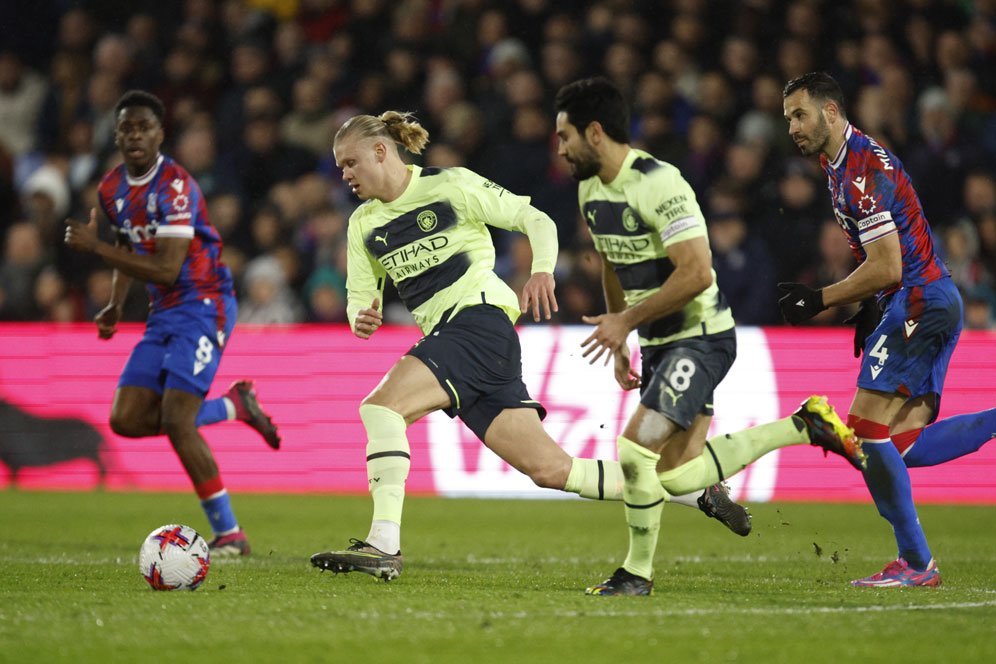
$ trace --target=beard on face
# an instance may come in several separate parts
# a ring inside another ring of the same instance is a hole
[[[805,156],[810,156],[818,154],[823,151],[829,141],[830,131],[829,126],[821,112],[818,116],[818,123],[811,137],[807,137],[807,146],[799,146],[801,153]]]
[[[573,159],[568,160],[572,176],[579,181],[585,180],[595,176],[601,169],[601,164],[593,148],[586,143],[580,153]]]

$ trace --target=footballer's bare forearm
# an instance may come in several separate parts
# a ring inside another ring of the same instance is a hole
[[[893,252],[888,250],[884,252],[868,252],[868,258],[844,279],[823,289],[823,302],[825,307],[838,306],[861,301],[882,291],[900,285],[902,280],[902,264],[898,257],[898,251],[894,257]]]
[[[128,276],[146,282],[169,286],[176,281],[186,258],[192,239],[179,237],[156,238],[154,249],[150,252],[143,254],[134,253],[131,247],[124,243],[119,242],[113,246],[98,240],[92,251],[103,259],[107,264]]]
[[[162,285],[170,285],[175,282],[182,264],[178,265],[168,257],[157,254],[147,255],[136,254],[121,246],[117,246],[102,242],[98,242],[94,249],[94,254],[100,257],[111,267],[129,277]]]
[[[112,270],[112,277],[111,298],[107,306],[111,306],[122,307],[133,280],[131,277],[117,269]]]

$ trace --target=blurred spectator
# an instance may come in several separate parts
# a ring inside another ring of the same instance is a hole
[[[722,139],[723,133],[713,118],[707,115],[695,115],[689,124],[688,141],[688,153],[683,174],[697,195],[703,195],[713,181],[718,177],[722,170],[725,146]]]
[[[287,285],[286,276],[278,260],[272,256],[264,255],[250,261],[245,270],[244,279],[244,293],[239,301],[238,323],[281,324],[301,322],[303,318],[303,310],[296,297]]]
[[[404,45],[398,44],[388,51],[385,58],[386,107],[395,109],[415,110],[419,108],[421,89],[424,77],[423,60],[422,56],[418,51]]]
[[[263,200],[274,185],[294,179],[315,169],[316,159],[308,150],[286,143],[280,138],[279,115],[274,111],[260,110],[251,113],[246,119],[243,143],[233,150],[227,166],[234,177],[243,198],[251,206]]]
[[[962,192],[962,207],[965,214],[969,216],[977,216],[996,209],[996,177],[989,172],[982,170],[977,170],[969,173],[965,177]]]
[[[967,172],[980,164],[983,159],[978,147],[971,144],[959,135],[956,111],[943,88],[934,87],[924,92],[917,101],[919,116],[919,126],[923,142],[910,150],[910,154],[903,161],[917,188],[918,194],[928,219],[934,227],[944,226],[953,222],[959,206],[958,195]]]
[[[115,105],[124,91],[119,81],[112,72],[98,71],[93,74],[88,83],[86,103],[82,112],[82,117],[91,124],[93,133],[93,145],[98,154],[106,155],[112,152],[114,148],[114,135],[116,124],[114,109]]]
[[[344,279],[330,267],[322,266],[312,273],[305,284],[304,290],[307,312],[307,320],[311,322],[332,323],[340,323],[347,322],[346,313],[346,292]]]
[[[736,321],[744,325],[768,325],[778,322],[777,302],[773,295],[776,291],[774,261],[761,237],[750,236],[748,226],[742,215],[743,203],[734,184],[723,184],[715,187],[709,197],[707,220],[709,237],[717,283],[728,302]]]
[[[225,149],[237,144],[243,132],[246,108],[244,98],[249,90],[256,87],[268,84],[269,66],[268,52],[264,44],[250,39],[245,39],[234,46],[231,53],[230,73],[232,84],[221,98],[217,111],[219,134],[222,145]]]
[[[79,320],[81,313],[79,303],[69,295],[65,280],[54,267],[48,266],[43,269],[35,280],[34,293],[34,303],[40,319],[46,321],[65,323]]]
[[[134,54],[136,45],[129,39],[123,35],[111,33],[104,36],[99,39],[94,49],[93,62],[94,71],[107,74],[123,89],[128,89],[139,84],[134,76],[135,68]],[[147,84],[153,81],[142,81]]]
[[[800,274],[796,281],[815,287],[821,285],[835,283],[844,279],[856,268],[856,261],[836,221],[828,218],[819,227],[819,237],[818,244],[819,258]],[[844,307],[832,307],[811,319],[812,324],[821,325],[839,325],[856,310],[857,304]]]
[[[37,318],[40,313],[35,303],[35,280],[44,268],[46,260],[41,234],[36,226],[28,222],[21,222],[10,227],[5,234],[4,241],[3,261],[0,265],[0,320],[31,320]]]
[[[293,85],[293,108],[280,122],[280,137],[288,144],[309,150],[316,159],[330,152],[333,133],[332,125],[334,117],[328,106],[328,95],[326,86],[320,80],[310,77],[305,77],[297,80]]]
[[[760,61],[757,46],[744,36],[735,35],[726,39],[723,43],[720,57],[723,70],[732,89],[736,115],[742,115],[753,104],[753,84]]]
[[[765,159],[765,150],[756,144],[750,143],[735,143],[727,148],[724,167],[724,176],[730,181],[730,185],[739,191],[744,199],[746,209],[751,210],[756,209],[759,203],[758,198],[763,182]]]
[[[93,20],[87,9],[80,7],[70,7],[62,16],[59,22],[57,37],[57,48],[63,50],[80,57],[89,55],[96,37],[96,28]]]
[[[207,61],[203,52],[186,43],[180,42],[167,53],[163,63],[161,79],[151,90],[163,101],[166,108],[166,129],[168,137],[174,133],[170,128],[177,128],[177,105],[186,100],[194,98],[201,107],[210,108],[214,106],[220,72]]]
[[[17,53],[0,48],[0,144],[7,151],[16,156],[22,155],[36,146],[36,122],[44,102],[48,86],[45,80],[37,73],[25,67]]]
[[[226,247],[230,246],[232,242],[244,246],[248,244],[249,234],[246,225],[243,221],[243,206],[240,198],[232,192],[220,192],[206,197],[208,208],[209,217],[213,226],[217,229]]]
[[[699,81],[697,106],[700,112],[709,115],[723,131],[724,135],[729,135],[735,126],[737,117],[737,99],[727,77],[717,69],[703,74]]]
[[[799,274],[807,270],[814,262],[819,261],[819,244],[821,240],[821,225],[826,215],[826,191],[819,168],[813,161],[797,157],[784,162],[782,173],[775,183],[774,190],[765,189],[765,200],[760,208],[752,226],[765,241],[775,257],[777,281],[799,281]],[[846,246],[846,242],[841,235],[838,239]]]
[[[197,182],[204,196],[209,199],[216,194],[232,190],[236,185],[224,172],[218,163],[216,137],[213,127],[209,125],[191,125],[182,131],[176,140],[175,158],[190,174]]]
[[[60,246],[63,227],[63,222],[70,209],[70,189],[65,177],[58,168],[50,164],[45,164],[36,170],[25,182],[22,192],[22,207],[26,217],[36,228],[43,243],[48,247]]]
[[[540,64],[541,70],[545,80],[552,90],[556,90],[581,76],[582,70],[582,61],[576,49],[567,41],[552,41],[544,44],[541,51]]]
[[[782,103],[782,83],[772,75],[761,75],[753,79],[750,102],[751,106],[738,120],[736,130],[736,141],[753,145],[780,158],[785,158],[797,155],[797,149],[785,128]]]
[[[60,50],[53,57],[49,72],[49,85],[43,105],[39,112],[38,125],[39,148],[47,153],[66,149],[70,127],[78,120],[86,105],[89,64],[87,60],[70,51]]]
[[[99,157],[94,146],[92,125],[86,119],[76,119],[71,123],[66,134],[66,150],[68,158],[68,183],[73,194],[79,194],[87,184],[99,177]]]
[[[970,221],[966,219],[956,223],[942,230],[940,252],[953,280],[963,295],[974,292],[978,293],[992,287],[992,275],[988,273],[980,258],[978,234]]]
[[[990,331],[994,329],[993,303],[991,298],[973,293],[967,296],[964,301],[965,308],[964,325],[965,329],[974,330],[985,330]]]

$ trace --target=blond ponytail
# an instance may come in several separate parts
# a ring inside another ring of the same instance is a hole
[[[427,130],[421,126],[411,113],[390,110],[385,112],[378,116],[366,115],[353,116],[342,125],[334,137],[333,146],[348,137],[360,139],[378,137],[385,137],[402,146],[413,154],[420,154],[429,141],[429,135]]]

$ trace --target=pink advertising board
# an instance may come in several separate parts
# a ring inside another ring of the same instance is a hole
[[[249,327],[240,325],[230,341],[210,397],[219,395],[233,379],[255,378],[260,398],[279,424],[284,441],[281,451],[271,451],[253,431],[239,423],[221,423],[202,430],[215,452],[227,486],[235,491],[365,493],[365,437],[356,412],[360,400],[419,336],[415,328],[384,328],[370,341],[357,340],[344,326]],[[165,437],[131,440],[113,435],[106,422],[118,375],[143,327],[126,325],[112,341],[99,341],[91,325],[0,324],[0,484],[30,489],[86,490],[101,485],[111,490],[188,490],[187,480]],[[825,393],[840,412],[848,409],[858,364],[851,354],[850,331],[842,329],[741,328],[738,332],[739,358],[715,397],[716,413],[712,434],[734,430],[787,415],[810,393]],[[639,397],[618,390],[608,367],[586,365],[578,351],[587,327],[522,327],[524,378],[533,394],[550,412],[544,426],[570,454],[615,459],[615,438]],[[538,489],[492,454],[461,424],[437,413],[409,428],[413,464],[408,486],[411,493],[454,496],[561,497],[561,493]],[[807,447],[786,448],[767,456],[730,481],[737,496],[747,501],[868,501],[860,476],[838,459],[824,459],[819,449]],[[952,360],[942,405],[942,417],[991,407],[996,389],[996,334],[966,331]],[[915,495],[922,502],[996,503],[996,443],[975,454],[939,467],[912,470]]]

